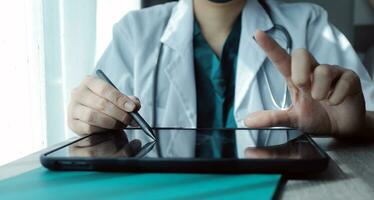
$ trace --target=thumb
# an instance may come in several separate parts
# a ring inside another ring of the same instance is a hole
[[[261,111],[250,114],[245,120],[245,125],[249,128],[258,128],[277,127],[283,126],[286,127],[290,127],[292,123],[291,122],[289,114],[286,110],[267,110],[265,111]]]

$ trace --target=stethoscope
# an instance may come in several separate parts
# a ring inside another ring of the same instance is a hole
[[[273,23],[275,25],[269,30],[265,32],[267,33],[274,32],[278,31],[283,34],[286,40],[286,46],[285,48],[288,54],[292,54],[291,53],[293,46],[293,42],[290,34],[288,30],[283,26],[279,24],[275,24],[271,14],[271,10],[265,1],[259,1]],[[160,46],[156,64],[154,76],[153,93],[152,99],[153,101],[152,120],[152,124],[155,128],[157,124],[157,100],[158,80],[160,64],[160,61],[163,54],[163,43],[160,43]],[[285,83],[284,91],[284,95],[281,103],[278,103],[274,97],[274,93],[271,88],[269,79],[265,70],[262,70],[264,74],[264,77],[273,106],[278,109],[283,110],[287,109],[289,107],[288,102],[290,95],[288,89],[287,83]],[[158,130],[156,129],[154,131],[156,138],[156,145],[156,149],[158,157],[161,158],[163,154],[162,154]],[[270,133],[267,137],[265,143],[269,141]]]

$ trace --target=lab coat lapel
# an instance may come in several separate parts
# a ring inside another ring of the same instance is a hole
[[[241,127],[244,117],[248,115],[249,113],[263,108],[262,102],[260,100],[259,96],[257,96],[253,87],[253,83],[258,71],[264,63],[264,62],[267,57],[266,55],[256,42],[254,38],[255,32],[257,29],[265,31],[271,29],[273,25],[272,21],[257,0],[252,0],[247,2],[242,15],[242,28],[238,55],[236,79],[236,87],[234,109],[235,107],[235,116]],[[248,105],[249,101],[253,104]]]
[[[181,0],[175,9],[162,36],[161,41],[165,46],[169,47],[172,51],[165,52],[170,55],[164,55],[165,58],[169,58],[169,62],[166,62],[164,71],[173,86],[174,86],[183,105],[191,127],[196,126],[196,93],[194,69],[193,56],[193,24],[194,20],[192,0]]]
[[[177,5],[172,14],[161,39],[165,49],[163,57],[164,59],[164,66],[163,71],[170,82],[173,89],[176,93],[175,98],[179,99],[181,107],[172,111],[174,116],[179,120],[178,126],[189,127],[196,127],[196,93],[194,69],[193,54],[193,26],[194,18],[192,0],[181,0]],[[195,134],[191,133],[189,134],[172,134],[166,139],[165,152],[166,156],[171,156],[175,155],[189,157],[194,155],[195,139]],[[185,112],[185,115],[181,113],[177,113],[180,111]]]

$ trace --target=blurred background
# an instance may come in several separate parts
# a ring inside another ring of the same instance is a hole
[[[81,79],[86,75],[91,73],[95,65],[111,39],[112,25],[129,11],[168,1],[162,0],[41,0],[0,0],[0,93],[0,123],[1,129],[0,136],[0,166],[48,146],[53,145],[75,135],[68,128],[65,120],[66,116],[66,109],[71,89],[78,85]],[[313,2],[319,4],[329,11],[331,22],[343,32],[355,47],[371,75],[374,75],[374,0],[304,0],[306,2]],[[303,0],[286,0],[293,2],[302,2]]]

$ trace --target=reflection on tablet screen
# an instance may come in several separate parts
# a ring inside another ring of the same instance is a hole
[[[233,135],[245,134],[249,138],[253,137],[250,132],[254,130],[235,130],[231,129],[213,130],[205,129],[197,130],[191,129],[187,130],[167,129],[162,129],[158,130],[159,140],[153,141],[144,134],[141,129],[127,129],[122,132],[115,132],[95,134],[82,139],[72,144],[50,154],[50,156],[67,157],[93,157],[98,158],[102,157],[135,158],[140,158],[145,159],[158,158],[177,159],[189,157],[216,159],[224,158],[245,159],[307,159],[318,158],[319,154],[315,150],[306,137],[297,133],[290,133],[290,130],[255,130],[257,135],[257,140],[238,141],[238,137],[232,137]],[[178,150],[172,154],[164,153],[170,148],[171,144],[175,145],[182,150],[189,149],[192,153],[190,157],[182,153],[178,155]],[[221,152],[216,148],[232,146],[235,149],[230,149],[234,153],[221,156],[214,152]],[[197,155],[196,149],[204,149],[204,154]],[[195,137],[193,143],[185,138],[191,138],[192,133]],[[280,143],[281,139],[284,142]]]

